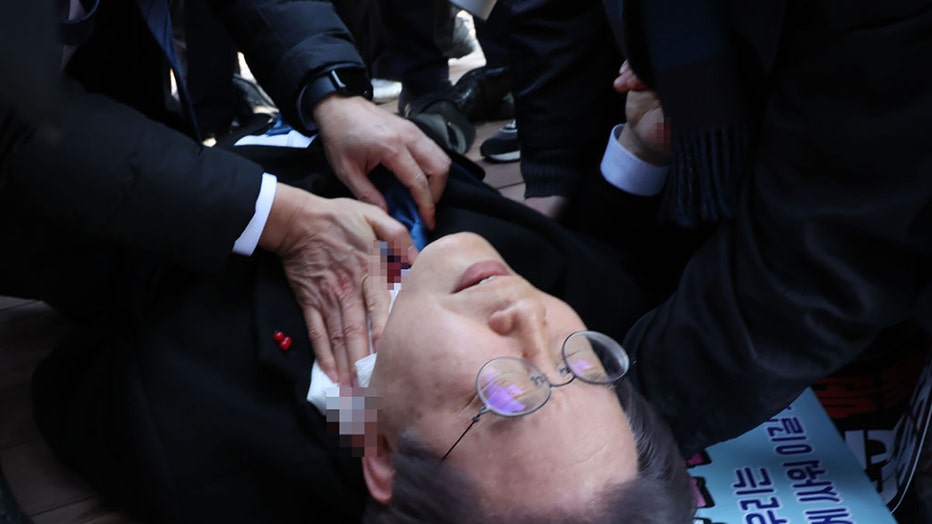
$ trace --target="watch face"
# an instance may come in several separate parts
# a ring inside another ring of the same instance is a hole
[[[344,94],[362,96],[368,99],[372,100],[372,87],[365,70],[357,68],[332,69],[329,75],[337,92]]]

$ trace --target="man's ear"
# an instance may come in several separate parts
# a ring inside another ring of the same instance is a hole
[[[379,503],[386,505],[391,501],[395,473],[392,463],[392,453],[384,436],[379,434],[377,448],[375,453],[366,453],[362,459],[364,477],[370,494]]]

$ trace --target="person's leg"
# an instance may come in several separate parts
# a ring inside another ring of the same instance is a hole
[[[383,23],[378,0],[334,0],[333,3],[339,15],[353,35],[361,56],[366,64],[373,85],[373,103],[382,104],[398,98],[401,90],[401,84],[393,73],[386,66],[388,35]]]
[[[525,198],[558,196],[573,199],[584,177],[598,176],[598,167],[611,127],[624,120],[624,99],[611,87],[622,60],[608,24],[602,0],[584,0],[577,2],[563,2],[556,0],[526,0],[512,4],[510,42],[512,83],[521,147],[521,172],[526,184]]]
[[[228,33],[203,0],[187,0],[184,5],[184,21],[186,46],[187,72],[186,85],[192,100],[199,128],[203,136],[222,136],[228,133],[235,116],[233,77],[237,63],[237,51]]]
[[[333,4],[338,14],[353,36],[361,56],[369,68],[370,76],[375,77],[379,76],[374,67],[380,56],[384,51],[387,37],[379,9],[379,3],[375,0],[333,0]]]
[[[445,0],[438,0],[441,5],[438,5],[435,11],[435,35],[439,47],[446,58],[451,59],[461,58],[475,51],[476,41],[465,24],[462,18],[458,16],[460,9],[454,6]]]
[[[486,21],[473,16],[476,36],[485,59],[485,65],[491,68],[508,67],[510,62],[508,45],[508,37],[511,13],[508,5],[502,3],[493,8]]]
[[[486,21],[474,17],[475,29],[485,60],[485,65],[466,72],[454,85],[457,95],[457,100],[464,114],[474,122],[511,119],[514,117],[514,102],[511,92],[511,80],[509,68],[508,38],[510,13],[507,5],[502,4],[494,8]]]
[[[437,41],[435,30],[437,13],[447,7],[434,0],[427,2],[420,0],[379,0],[379,9],[388,39],[388,49],[387,66],[392,75],[402,81],[408,99],[412,99],[450,87],[447,59],[444,55]]]
[[[380,0],[379,8],[388,38],[386,66],[392,76],[401,80],[403,87],[398,103],[399,113],[409,118],[442,147],[460,153],[468,151],[475,138],[475,128],[456,103],[455,96],[449,78],[448,60],[438,42],[436,28],[438,16],[448,19],[450,7],[445,1],[435,0],[428,2],[421,0]]]

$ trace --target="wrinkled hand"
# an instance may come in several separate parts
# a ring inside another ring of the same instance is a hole
[[[368,179],[368,173],[380,163],[392,172],[410,191],[425,225],[432,230],[435,225],[435,204],[439,199],[445,186],[450,166],[450,159],[442,149],[411,122],[389,112],[361,97],[344,97],[332,95],[320,101],[314,108],[314,119],[319,128],[327,158],[339,178],[359,200],[387,210],[385,199]]]
[[[658,165],[670,164],[671,149],[670,144],[670,127],[665,117],[657,93],[649,89],[632,71],[627,61],[625,60],[613,85],[618,92],[627,92],[626,109],[627,124],[619,137],[619,142],[630,152],[647,162]]]
[[[350,199],[328,199],[282,184],[278,184],[271,211],[259,243],[263,249],[277,253],[281,258],[286,277],[303,313],[317,361],[324,372],[333,380],[343,385],[354,385],[356,381],[354,362],[369,354],[369,327],[376,346],[388,316],[390,302],[385,272],[380,270],[378,241],[383,240],[412,263],[417,254],[406,228],[377,207]]]

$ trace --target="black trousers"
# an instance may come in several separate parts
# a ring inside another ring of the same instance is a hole
[[[521,148],[521,172],[526,184],[525,197],[557,195],[575,196],[584,180],[600,176],[598,168],[611,128],[624,120],[624,97],[613,90],[612,83],[623,61],[608,22],[602,0],[583,0],[570,2],[558,0],[519,0],[510,2],[501,0],[495,9],[510,7],[510,24],[508,36],[513,93]]]
[[[623,61],[601,0],[584,0],[569,2],[562,0],[499,0],[486,23],[477,22],[477,33],[488,64],[510,66],[521,150],[521,172],[526,184],[526,196],[576,195],[585,179],[599,176],[598,167],[611,127],[624,120],[624,98],[613,90],[612,83]],[[419,0],[381,0],[379,7],[390,39],[390,71],[416,92],[431,90],[448,80],[447,62],[437,45],[433,34],[435,10],[447,8]]]

